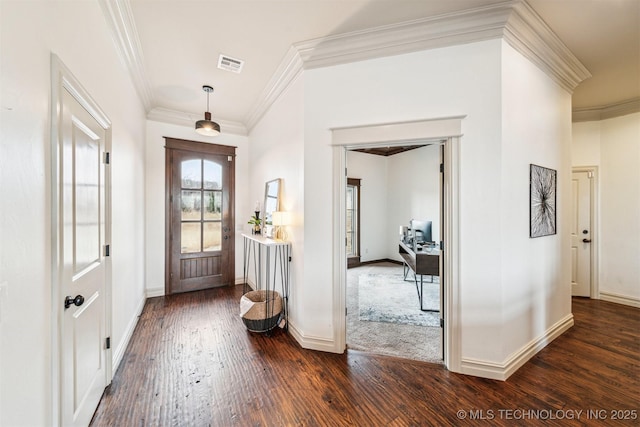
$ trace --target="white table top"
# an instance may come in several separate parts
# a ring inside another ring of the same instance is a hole
[[[270,238],[260,235],[255,235],[242,233],[243,238],[251,240],[263,245],[270,246],[283,246],[288,245],[291,243],[286,241],[278,239],[274,239]]]

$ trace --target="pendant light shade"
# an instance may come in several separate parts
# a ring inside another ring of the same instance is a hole
[[[206,85],[202,87],[207,94],[207,109],[204,115],[204,120],[198,120],[195,125],[196,132],[202,135],[207,136],[217,136],[220,132],[220,128],[219,124],[211,120],[211,114],[208,110],[209,110],[209,94],[214,91],[213,87]]]

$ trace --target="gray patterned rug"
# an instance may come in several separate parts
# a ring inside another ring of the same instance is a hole
[[[359,276],[358,283],[358,300],[359,320],[363,321],[395,323],[419,326],[439,327],[440,317],[439,312],[431,312],[421,311],[415,281],[405,281],[402,274],[383,274],[364,274]],[[430,283],[430,276],[424,276],[423,287],[423,308],[439,310],[439,278],[434,276],[434,283]],[[414,278],[410,272],[408,278]]]
[[[407,324],[380,322],[360,320],[359,305],[359,277],[367,275],[376,276],[385,275],[402,277],[403,266],[397,264],[384,262],[348,269],[347,274],[347,345],[350,350],[355,350],[434,363],[442,363],[441,331],[440,327],[426,327]],[[417,307],[418,301],[415,285],[411,284],[411,292],[405,307]],[[363,278],[363,283],[372,281]]]

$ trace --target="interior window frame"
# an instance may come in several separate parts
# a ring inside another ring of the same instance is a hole
[[[352,246],[355,246],[355,250],[351,252],[347,251],[347,267],[350,268],[355,267],[361,264],[361,246],[360,242],[361,208],[361,179],[357,178],[347,178],[347,187],[354,187],[355,200],[353,202],[353,206],[355,206],[355,214],[352,218],[352,223],[355,222],[355,232],[351,231],[354,235],[352,238]],[[345,230],[346,234],[351,233],[347,230]],[[347,245],[346,240],[344,245]]]

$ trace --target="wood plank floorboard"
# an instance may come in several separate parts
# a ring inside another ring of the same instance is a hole
[[[506,381],[502,382],[451,373],[439,365],[350,351],[340,355],[302,349],[290,336],[279,329],[269,336],[247,332],[238,314],[242,286],[237,286],[164,297],[152,298],[148,300],[111,386],[107,388],[92,421],[92,426],[397,426],[529,426],[640,425],[640,310],[602,301],[573,298],[575,326],[546,347]],[[616,414],[630,419],[615,420]]]

